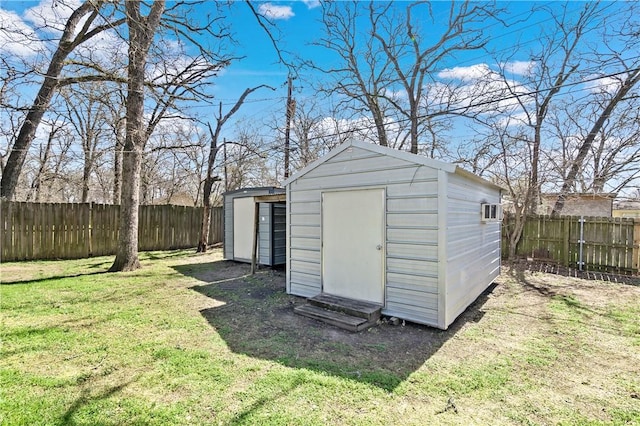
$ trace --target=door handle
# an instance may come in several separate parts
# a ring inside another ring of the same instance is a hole
[[[380,244],[376,246],[377,251],[378,250],[381,250],[382,248],[382,244],[381,246]]]

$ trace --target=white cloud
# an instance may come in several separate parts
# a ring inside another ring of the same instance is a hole
[[[486,64],[478,64],[467,67],[458,67],[442,70],[437,76],[444,80],[452,80],[446,85],[442,82],[429,88],[427,102],[445,104],[447,108],[471,108],[471,112],[482,113],[501,113],[516,114],[521,111],[521,106],[514,94],[520,96],[520,101],[526,104],[533,102],[533,97],[526,94],[531,91],[522,83],[513,79],[506,79],[497,72],[493,70]],[[512,68],[517,71],[524,71],[525,66],[514,62]]]
[[[309,8],[307,9],[312,9],[320,6],[321,4],[319,0],[303,0],[303,3]]]
[[[289,6],[283,6],[275,5],[271,3],[261,3],[258,10],[260,14],[266,17],[266,18],[278,20],[279,19],[286,20],[294,16],[295,16],[291,7]]]
[[[535,117],[533,117],[533,122],[530,122],[531,117],[524,111],[514,112],[503,117],[499,121],[500,125],[505,128],[510,127],[527,126],[535,124]]]
[[[18,15],[13,12],[0,9],[0,52],[6,53],[22,57],[28,57],[34,55],[43,48],[43,44],[37,35]]]
[[[73,12],[81,3],[77,0],[44,0],[36,5],[26,10],[21,17],[11,11],[0,9],[0,52],[4,52],[24,58],[32,56],[36,53],[54,48],[69,18]],[[89,57],[96,61],[108,64],[112,63],[113,55],[126,58],[126,46],[116,32],[109,30],[95,36],[75,49],[73,55]],[[81,29],[88,16],[85,16],[76,28],[77,32]],[[102,23],[99,17],[93,25]]]
[[[502,66],[506,72],[517,75],[526,76],[530,75],[534,71],[537,66],[537,63],[533,61],[513,61],[502,64]]]
[[[24,14],[24,20],[30,23],[39,30],[56,33],[62,32],[67,21],[75,9],[79,7],[81,3],[77,0],[67,0],[63,1],[55,0],[42,0],[39,4],[26,10]]]
[[[485,77],[489,75],[493,72],[487,64],[478,64],[467,67],[455,67],[450,69],[446,69],[438,73],[438,77],[444,79],[452,79],[466,81],[476,80]]]
[[[617,78],[613,77],[607,77],[599,78],[594,80],[597,76],[592,75],[587,78],[586,86],[592,93],[603,94],[612,94],[616,92],[620,87],[623,80],[627,77],[624,75],[622,75]]]

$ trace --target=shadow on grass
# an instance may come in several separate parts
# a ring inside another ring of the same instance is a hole
[[[232,425],[243,425],[251,423],[251,416],[260,410],[264,406],[273,402],[289,393],[293,392],[296,388],[305,383],[305,377],[300,374],[293,378],[291,383],[281,386],[279,391],[260,398],[236,415],[228,422],[225,424]]]
[[[205,264],[184,265],[174,267],[177,271],[204,282],[191,289],[223,303],[217,307],[205,309],[200,312],[226,342],[230,349],[237,353],[277,362],[288,367],[308,369],[326,374],[374,385],[389,391],[393,390],[411,374],[418,369],[467,323],[480,321],[484,313],[481,309],[495,285],[488,288],[446,331],[407,322],[404,326],[393,326],[386,322],[359,333],[352,333],[293,313],[293,307],[307,302],[304,298],[285,294],[285,275],[283,271],[263,270],[253,276],[249,275],[249,266],[226,261]]]
[[[96,395],[90,395],[90,389],[83,389],[81,394],[71,405],[65,412],[60,419],[60,424],[69,425],[73,425],[77,424],[72,417],[83,407],[97,401],[104,400],[121,391],[136,380],[133,379],[126,382],[109,388]],[[114,424],[110,421],[103,422],[92,422],[92,425],[100,426],[101,425],[109,425]],[[86,424],[84,421],[79,424]]]
[[[0,285],[6,285],[29,284],[39,283],[41,282],[55,280],[71,278],[77,278],[86,276],[99,275],[109,273],[106,269],[103,271],[97,271],[84,273],[70,274],[55,276],[51,276],[32,279],[11,281],[0,281]]]
[[[196,248],[195,248],[164,250],[166,251],[141,251],[139,254],[140,260],[160,260],[172,258],[177,257],[184,257],[188,255],[196,252]]]

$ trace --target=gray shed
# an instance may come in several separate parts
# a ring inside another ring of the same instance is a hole
[[[501,191],[500,187],[454,165],[368,143],[350,142],[339,146],[286,181],[287,237],[287,293],[307,297],[325,294],[376,304],[382,307],[382,314],[445,329],[499,276],[501,240],[500,218]]]
[[[266,200],[271,196],[285,193],[285,189],[272,187],[262,187],[258,188],[246,188],[224,193],[224,259],[246,262],[252,262],[255,215],[255,203],[258,202],[259,216],[257,263],[262,265],[273,266],[285,264],[286,260],[286,220],[285,216],[286,212],[285,203],[271,200],[267,202],[259,202],[261,198]]]

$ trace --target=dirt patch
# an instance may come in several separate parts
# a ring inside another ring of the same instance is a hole
[[[623,409],[640,390],[638,380],[628,378],[639,375],[640,356],[629,349],[629,339],[640,332],[638,321],[628,323],[640,305],[640,287],[622,284],[620,280],[589,280],[565,274],[560,270],[541,272],[530,265],[515,264],[504,267],[501,276],[445,331],[408,322],[393,326],[385,318],[366,332],[352,333],[293,313],[293,307],[306,302],[304,298],[288,295],[285,290],[285,274],[283,270],[262,269],[254,276],[249,275],[249,265],[225,261],[201,265],[187,265],[176,269],[200,280],[203,284],[191,287],[216,303],[200,312],[234,352],[278,362],[289,367],[310,369],[375,385],[390,391],[402,386],[409,394],[420,389],[432,389],[447,398],[455,395],[459,407],[478,405],[477,397],[483,386],[500,398],[482,401],[483,408],[510,418],[518,413],[532,411],[527,419],[544,424],[547,418],[560,419],[580,413],[591,419],[611,420],[609,400],[616,399]],[[632,282],[633,277],[627,277],[624,282]]]
[[[577,269],[563,266],[556,263],[539,260],[517,259],[516,261],[506,262],[506,268],[531,272],[539,272],[548,274],[559,275],[567,277],[579,278],[583,280],[612,282],[617,283],[640,286],[640,276],[628,274],[619,274],[596,271],[581,271]]]
[[[248,265],[229,261],[221,261],[209,264],[177,266],[177,270],[200,280],[203,284],[191,288],[216,301],[216,306],[201,310],[202,314],[224,339],[233,351],[265,359],[276,360],[284,365],[318,370],[332,374],[367,381],[388,389],[394,388],[416,370],[458,332],[468,324],[474,324],[481,320],[484,314],[482,307],[490,296],[494,286],[487,290],[447,331],[403,321],[398,325],[392,325],[385,316],[374,328],[358,333],[352,333],[321,322],[294,314],[294,306],[306,303],[306,299],[286,294],[285,287],[285,274],[284,270],[262,269],[252,276]]]

